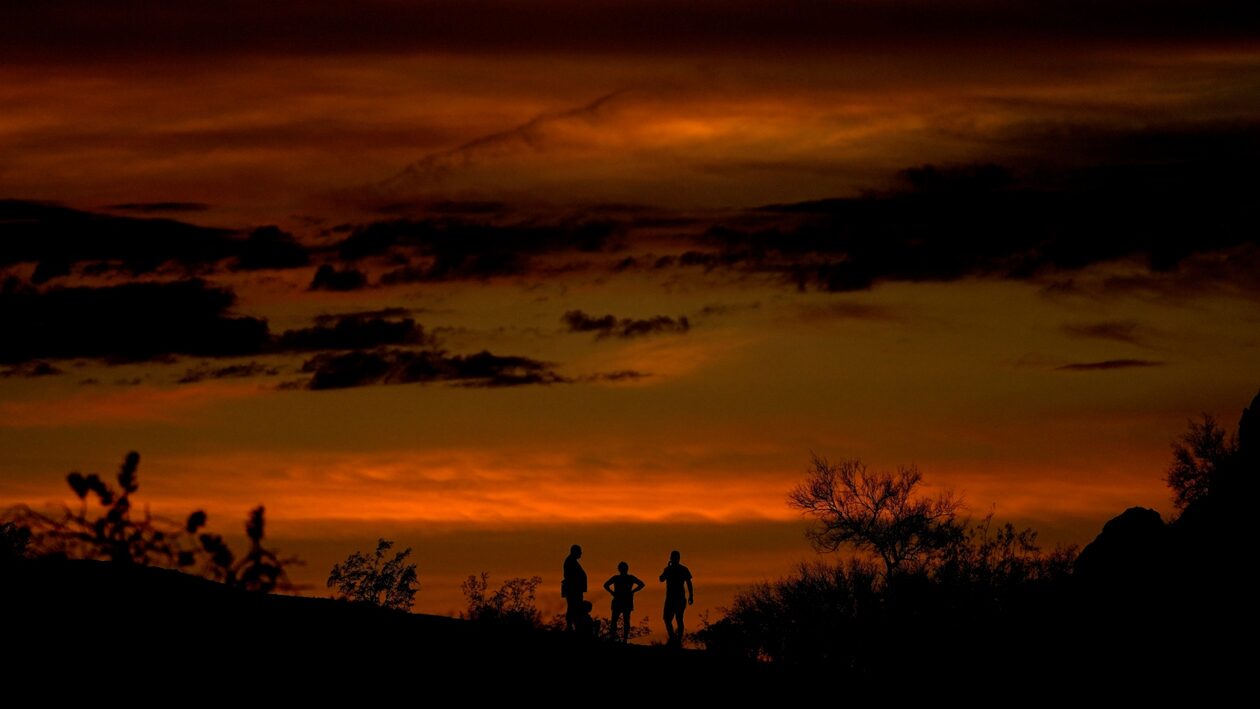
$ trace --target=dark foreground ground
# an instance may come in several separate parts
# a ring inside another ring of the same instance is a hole
[[[249,594],[179,572],[153,568],[121,568],[102,561],[26,560],[0,568],[1,706],[101,703],[257,705],[499,705],[586,706],[712,705],[759,706],[937,703],[973,705],[1038,706],[1074,701],[1134,703],[1140,698],[1213,705],[1230,693],[1254,685],[1254,615],[1225,625],[1220,614],[1203,609],[1205,625],[1113,624],[1114,612],[1017,621],[968,636],[932,638],[913,647],[872,648],[873,652],[895,653],[896,672],[877,677],[861,677],[835,667],[787,668],[700,651],[582,641],[556,633],[503,628],[443,617],[386,611],[370,606],[309,597]]]
[[[631,690],[654,692],[674,686],[716,687],[735,693],[772,687],[772,669],[759,663],[719,657],[700,651],[579,640],[559,633],[501,627],[438,616],[403,613],[323,598],[245,593],[181,572],[145,567],[121,568],[103,561],[25,560],[0,570],[0,623],[5,655],[0,671],[6,690],[32,690],[63,698],[66,692],[100,692],[102,697],[153,696],[202,698],[226,694],[248,704],[273,701],[382,702],[392,692],[402,705],[432,703],[435,692],[447,697],[435,704],[480,706],[491,697],[542,697],[544,705],[573,704],[563,696],[578,689],[617,695]]]

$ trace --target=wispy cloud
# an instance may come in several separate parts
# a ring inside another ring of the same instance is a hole
[[[1146,343],[1140,335],[1138,322],[1133,321],[1102,321],[1089,323],[1071,323],[1062,325],[1062,330],[1071,337],[1081,339],[1098,339],[1142,346]]]
[[[615,91],[601,96],[586,104],[564,110],[542,113],[512,128],[476,138],[450,149],[432,153],[410,164],[397,174],[377,186],[380,191],[391,193],[437,183],[457,170],[476,164],[482,160],[520,151],[536,152],[546,150],[557,138],[557,129],[575,123],[590,125],[598,122],[607,105],[625,92]]]
[[[1146,368],[1164,366],[1166,362],[1137,359],[1116,359],[1092,362],[1070,363],[1057,367],[1055,371],[1105,371],[1136,368]]]

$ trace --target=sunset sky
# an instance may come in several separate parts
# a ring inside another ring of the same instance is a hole
[[[489,0],[189,3],[67,0],[0,9],[0,506],[67,500],[67,471],[112,473],[129,449],[142,453],[140,499],[173,516],[204,507],[215,531],[239,533],[248,509],[265,503],[273,545],[308,560],[293,576],[321,595],[329,566],[382,535],[414,548],[421,582],[417,611],[456,612],[465,575],[544,576],[541,606],[558,612],[560,566],[570,544],[583,543],[591,581],[602,582],[622,559],[652,584],[639,607],[660,631],[658,572],[675,547],[696,576],[697,607],[715,612],[740,585],[781,575],[812,554],[785,496],[816,454],[886,469],[917,464],[930,485],[962,493],[970,513],[1035,526],[1048,544],[1089,542],[1105,520],[1134,504],[1171,512],[1161,477],[1187,418],[1211,412],[1231,427],[1260,384],[1260,31],[1242,2],[917,0],[845,2]]]

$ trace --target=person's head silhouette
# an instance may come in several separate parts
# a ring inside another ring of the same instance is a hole
[[[629,569],[628,562],[623,561],[618,564],[617,568],[621,575],[627,574]]]
[[[680,559],[680,551],[675,550],[670,553],[670,563],[675,563],[673,564],[679,563]]]
[[[582,555],[582,550],[581,546],[577,544],[573,544],[570,551],[570,555],[575,558],[580,558]]]

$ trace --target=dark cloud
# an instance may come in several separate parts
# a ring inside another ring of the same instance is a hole
[[[365,273],[353,268],[338,269],[330,264],[323,264],[317,270],[307,290],[349,291],[361,289],[367,287],[367,277]]]
[[[274,345],[276,349],[288,352],[332,350],[370,349],[386,346],[417,344],[430,344],[432,339],[412,318],[398,319],[398,313],[407,313],[402,309],[387,309],[382,311],[319,316],[314,327],[286,331],[277,337]]]
[[[619,370],[611,372],[598,373],[585,378],[589,381],[617,382],[638,380],[652,376],[652,374],[635,370]]]
[[[1062,330],[1071,337],[1082,339],[1098,339],[1119,342],[1141,346],[1145,344],[1139,332],[1139,324],[1133,321],[1101,321],[1089,323],[1071,323],[1062,325]]]
[[[880,47],[890,51],[1003,46],[1028,50],[1030,45],[1074,46],[1103,40],[1208,42],[1233,39],[1250,41],[1259,28],[1250,4],[1236,0],[1062,0],[1058,2],[1009,3],[996,0],[924,0],[829,3],[795,0],[768,3],[758,0],[611,0],[595,3],[578,0],[539,0],[535,2],[443,0],[412,4],[386,0],[313,4],[291,0],[260,4],[244,0],[176,4],[131,0],[102,3],[88,0],[12,4],[0,29],[1,58],[51,62],[235,55],[454,52],[494,53],[531,52],[661,53],[834,51],[859,47]]]
[[[515,254],[495,254],[493,255],[477,255],[462,260],[457,266],[453,267],[449,263],[438,266],[406,266],[383,273],[379,281],[382,285],[398,285],[439,281],[472,279],[479,280],[525,274],[527,270],[527,260]]]
[[[301,384],[315,390],[374,385],[442,382],[457,386],[490,388],[567,383],[573,381],[556,373],[550,364],[522,356],[501,356],[486,351],[457,356],[435,349],[397,349],[397,345],[432,345],[433,339],[401,308],[317,316],[312,327],[289,330],[272,337],[265,320],[230,315],[235,299],[233,292],[195,279],[161,283],[136,283],[100,288],[34,288],[10,277],[0,287],[0,362],[9,365],[0,376],[44,376],[62,372],[44,359],[95,358],[111,363],[159,360],[173,356],[236,357],[272,353],[316,352],[301,367],[310,377]],[[276,376],[281,368],[255,361],[220,364],[205,362],[188,369],[178,381],[186,384],[214,379]],[[611,382],[641,376],[630,371],[598,375]],[[120,385],[139,385],[139,379],[114,382]]]
[[[167,219],[143,219],[89,213],[54,204],[13,200],[0,200],[0,265],[32,262],[40,264],[37,270],[43,280],[68,273],[70,264],[87,261],[117,261],[122,269],[135,274],[148,273],[167,263],[175,263],[186,267],[205,266],[234,255],[239,242],[226,230],[203,227]]]
[[[0,377],[5,378],[16,377],[29,378],[58,375],[64,373],[63,370],[59,369],[48,362],[36,360],[22,363],[0,370]]]
[[[354,262],[370,257],[390,255],[417,262],[386,273],[379,280],[384,284],[461,280],[476,280],[528,274],[535,266],[533,258],[538,255],[568,252],[595,252],[608,248],[622,228],[618,223],[607,221],[575,221],[537,224],[528,222],[500,224],[457,218],[382,221],[359,226],[335,247],[343,260]]]
[[[413,309],[400,307],[386,307],[372,310],[317,315],[314,319],[315,323],[322,326],[334,325],[344,320],[357,319],[361,320],[378,318],[391,319],[404,318],[418,311]]]
[[[274,227],[262,227],[243,238],[230,230],[206,227],[169,219],[139,218],[92,213],[49,203],[0,199],[0,266],[27,263],[37,263],[32,281],[40,284],[71,274],[74,264],[83,264],[85,273],[104,273],[117,270],[135,275],[148,274],[168,264],[187,271],[209,270],[220,262],[231,260],[235,269],[292,268],[307,265],[307,251],[289,235]]]
[[[1134,368],[1145,368],[1163,366],[1165,362],[1137,359],[1116,359],[1103,361],[1080,363],[1071,363],[1057,367],[1055,371],[1103,371]]]
[[[1260,247],[1249,245],[1189,256],[1173,272],[1138,272],[1119,275],[1113,274],[1091,277],[1087,274],[1051,280],[1042,291],[1049,297],[1079,296],[1091,299],[1111,297],[1135,297],[1173,302],[1183,301],[1186,297],[1217,293],[1253,299],[1260,298]]]
[[[1142,264],[1149,275],[1184,273],[1202,255],[1224,253],[1260,243],[1260,210],[1252,196],[1260,190],[1260,175],[1252,167],[1260,158],[1260,124],[1234,122],[1158,125],[1128,131],[1096,124],[1025,124],[989,137],[995,154],[1021,154],[1007,164],[922,165],[901,171],[887,188],[850,197],[771,205],[732,214],[680,214],[637,207],[576,208],[568,217],[524,218],[520,209],[493,203],[494,215],[463,214],[376,222],[355,227],[334,248],[345,262],[385,258],[398,264],[379,278],[384,285],[511,276],[555,276],[556,255],[572,252],[599,253],[601,269],[615,273],[685,269],[775,276],[800,288],[839,292],[867,290],[883,282],[944,282],[973,277],[1047,282],[1107,262]],[[484,140],[526,140],[531,123]],[[601,111],[608,98],[550,118]],[[654,251],[621,252],[639,244],[649,245]],[[1145,280],[1134,288],[1161,286]],[[643,224],[669,223],[667,230]]]
[[[302,370],[312,374],[306,388],[320,390],[378,385],[443,382],[468,387],[503,387],[565,383],[570,381],[553,371],[548,364],[525,357],[495,355],[486,351],[470,355],[449,355],[439,350],[392,350],[322,353],[307,361]]]
[[[113,211],[123,211],[143,213],[192,213],[205,211],[209,208],[208,204],[197,202],[165,202],[139,202],[108,205],[106,209]]]
[[[280,373],[278,368],[251,361],[252,362],[222,366],[216,366],[204,363],[196,367],[188,369],[184,375],[179,379],[177,383],[194,383],[209,379],[240,378],[263,376],[274,376]]]
[[[562,321],[570,332],[594,332],[597,338],[616,337],[628,338],[663,333],[684,333],[689,331],[690,323],[687,317],[681,316],[677,319],[666,316],[656,316],[644,319],[624,318],[619,319],[612,315],[606,315],[598,317],[589,315],[580,310],[565,312]]]
[[[0,363],[15,364],[40,359],[95,358],[113,361],[146,361],[171,355],[238,356],[260,353],[268,345],[268,327],[265,319],[234,316],[229,312],[235,301],[234,292],[196,279],[168,282],[145,282],[106,287],[47,288],[43,291],[21,286],[10,279],[0,290]]]
[[[253,230],[244,241],[238,245],[238,254],[236,260],[231,266],[232,270],[248,271],[270,269],[288,269],[306,266],[309,262],[308,250],[297,242],[293,236],[274,226],[267,226]]]
[[[751,224],[715,225],[702,236],[711,250],[681,257],[678,265],[720,266],[780,275],[801,287],[837,292],[864,290],[886,281],[950,281],[968,277],[1028,279],[1076,271],[1101,263],[1125,260],[1143,262],[1151,273],[1173,273],[1194,256],[1260,243],[1260,232],[1254,228],[1260,214],[1253,196],[1260,187],[1260,175],[1251,167],[1260,155],[1260,140],[1234,126],[1201,126],[1193,130],[1152,133],[1144,141],[1112,136],[1091,149],[1106,158],[1126,158],[1126,162],[1078,167],[1009,169],[993,165],[925,166],[903,171],[898,189],[856,197],[767,206],[753,212]]]
[[[750,302],[748,303],[722,304],[710,304],[703,307],[697,312],[697,316],[702,317],[716,317],[755,310],[761,309],[761,302]]]
[[[41,285],[55,279],[70,275],[72,271],[72,264],[65,261],[45,259],[39,262],[36,267],[31,276],[31,283],[35,285]]]

